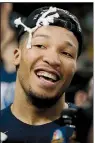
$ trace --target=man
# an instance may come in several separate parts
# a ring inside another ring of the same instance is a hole
[[[82,45],[82,35],[80,25],[76,17],[67,11],[58,8],[52,7],[44,7],[38,9],[31,13],[24,23],[22,23],[21,18],[14,19],[14,23],[17,28],[21,29],[18,36],[18,43],[19,41],[18,47],[14,52],[14,63],[16,67],[17,71],[16,85],[15,90],[15,97],[14,101],[12,105],[1,112],[1,124],[0,130],[7,135],[9,142],[17,142],[44,143],[57,142],[59,139],[60,142],[66,142],[65,138],[65,134],[69,134],[64,132],[63,126],[61,118],[61,114],[64,109],[72,107],[72,105],[65,103],[65,93],[71,81],[76,70],[76,63],[77,59],[80,54]]]

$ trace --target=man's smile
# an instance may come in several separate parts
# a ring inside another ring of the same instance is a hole
[[[37,68],[35,71],[36,76],[39,78],[41,85],[43,85],[43,87],[52,87],[56,85],[61,78],[61,75],[59,74],[60,73],[55,70],[52,70],[48,68]]]
[[[38,71],[37,74],[38,77],[41,78],[45,78],[47,80],[54,82],[58,81],[58,76],[54,74],[44,71]]]

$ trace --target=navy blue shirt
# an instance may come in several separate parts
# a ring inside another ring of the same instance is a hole
[[[62,118],[60,118],[57,120],[53,121],[53,122],[42,125],[36,125],[38,126],[33,125],[29,125],[25,123],[24,123],[19,120],[13,115],[11,111],[10,106],[9,107],[1,111],[0,124],[0,132],[1,132],[5,133],[8,137],[8,138],[6,142],[11,143],[53,143],[55,139],[56,141],[59,140],[60,140],[60,143],[67,143],[66,140],[66,136],[68,136],[70,138],[72,135],[74,130],[73,129],[69,127],[65,127],[63,123],[62,122]],[[74,108],[76,107],[72,104],[69,104],[69,109],[70,107]]]

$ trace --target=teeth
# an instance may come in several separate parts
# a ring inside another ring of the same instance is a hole
[[[57,80],[57,76],[51,73],[49,73],[44,71],[41,71],[37,72],[38,77],[39,76],[43,76],[49,78],[53,80]]]

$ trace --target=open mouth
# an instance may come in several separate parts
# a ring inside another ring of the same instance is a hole
[[[52,82],[56,82],[60,80],[60,77],[56,74],[49,72],[41,70],[39,72],[39,70],[35,72],[38,77],[41,78],[42,78],[48,81]]]

